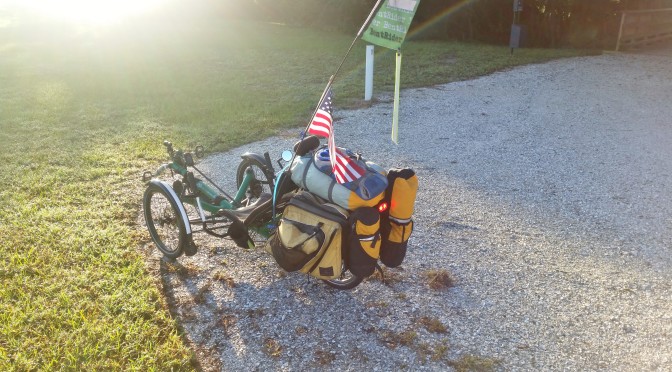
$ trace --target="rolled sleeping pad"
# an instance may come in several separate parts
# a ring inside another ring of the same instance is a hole
[[[361,197],[357,192],[351,190],[345,186],[338,183],[332,176],[321,171],[316,164],[312,153],[309,153],[304,156],[296,157],[290,168],[292,181],[298,186],[303,188],[318,196],[346,209],[351,211],[364,206],[370,207],[375,206],[384,198],[387,181],[385,177],[374,172],[363,177],[370,177],[376,181],[384,182],[384,184],[376,188],[381,190],[373,195],[367,195],[363,192]]]

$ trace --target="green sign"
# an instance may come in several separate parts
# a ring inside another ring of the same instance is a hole
[[[366,41],[377,45],[395,50],[400,49],[418,6],[420,0],[386,0],[376,14],[369,27],[361,38]]]

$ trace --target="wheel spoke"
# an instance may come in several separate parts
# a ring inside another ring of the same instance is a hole
[[[173,200],[173,198],[162,186],[155,184],[151,184],[146,191],[143,200],[143,205],[146,223],[150,234],[155,244],[163,254],[171,258],[177,258],[182,254],[183,246],[187,241],[185,225],[189,221],[182,221],[182,216],[178,208],[181,202],[177,199]]]
[[[166,249],[170,251],[174,251],[177,250],[179,243],[179,229],[177,225],[177,216],[174,212],[172,207],[167,199],[162,194],[156,193],[152,197],[151,201],[152,211],[152,215],[156,215],[157,217],[155,226],[157,235],[164,244]],[[156,213],[154,213],[154,206],[156,206]]]

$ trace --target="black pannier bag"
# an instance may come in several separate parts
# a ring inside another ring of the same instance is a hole
[[[380,215],[377,208],[369,207],[360,207],[353,212],[349,218],[349,223],[351,228],[348,251],[348,264],[350,272],[359,277],[367,277],[374,273],[380,254],[381,241],[380,232]]]
[[[385,200],[388,206],[387,210],[381,214],[381,231],[382,243],[380,251],[380,261],[388,267],[396,267],[400,265],[405,257],[407,249],[407,243],[413,230],[413,222],[412,218],[416,196],[418,188],[418,179],[415,173],[412,169],[407,168],[405,169],[391,169],[388,173],[388,186],[385,193]]]

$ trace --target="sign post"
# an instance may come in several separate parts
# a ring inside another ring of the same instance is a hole
[[[510,41],[511,54],[513,55],[514,49],[521,47],[521,41],[524,37],[524,27],[520,23],[520,14],[523,10],[523,0],[513,0],[513,20],[511,28]]]
[[[398,122],[399,100],[401,61],[402,56],[401,51],[401,47],[408,31],[418,6],[420,0],[385,0],[362,37],[362,39],[368,42],[391,49],[396,51],[395,86],[393,116],[392,141],[398,144]]]
[[[364,96],[365,101],[370,101],[372,98],[373,84],[374,62],[374,45],[366,45],[366,54],[365,77],[365,98]]]

